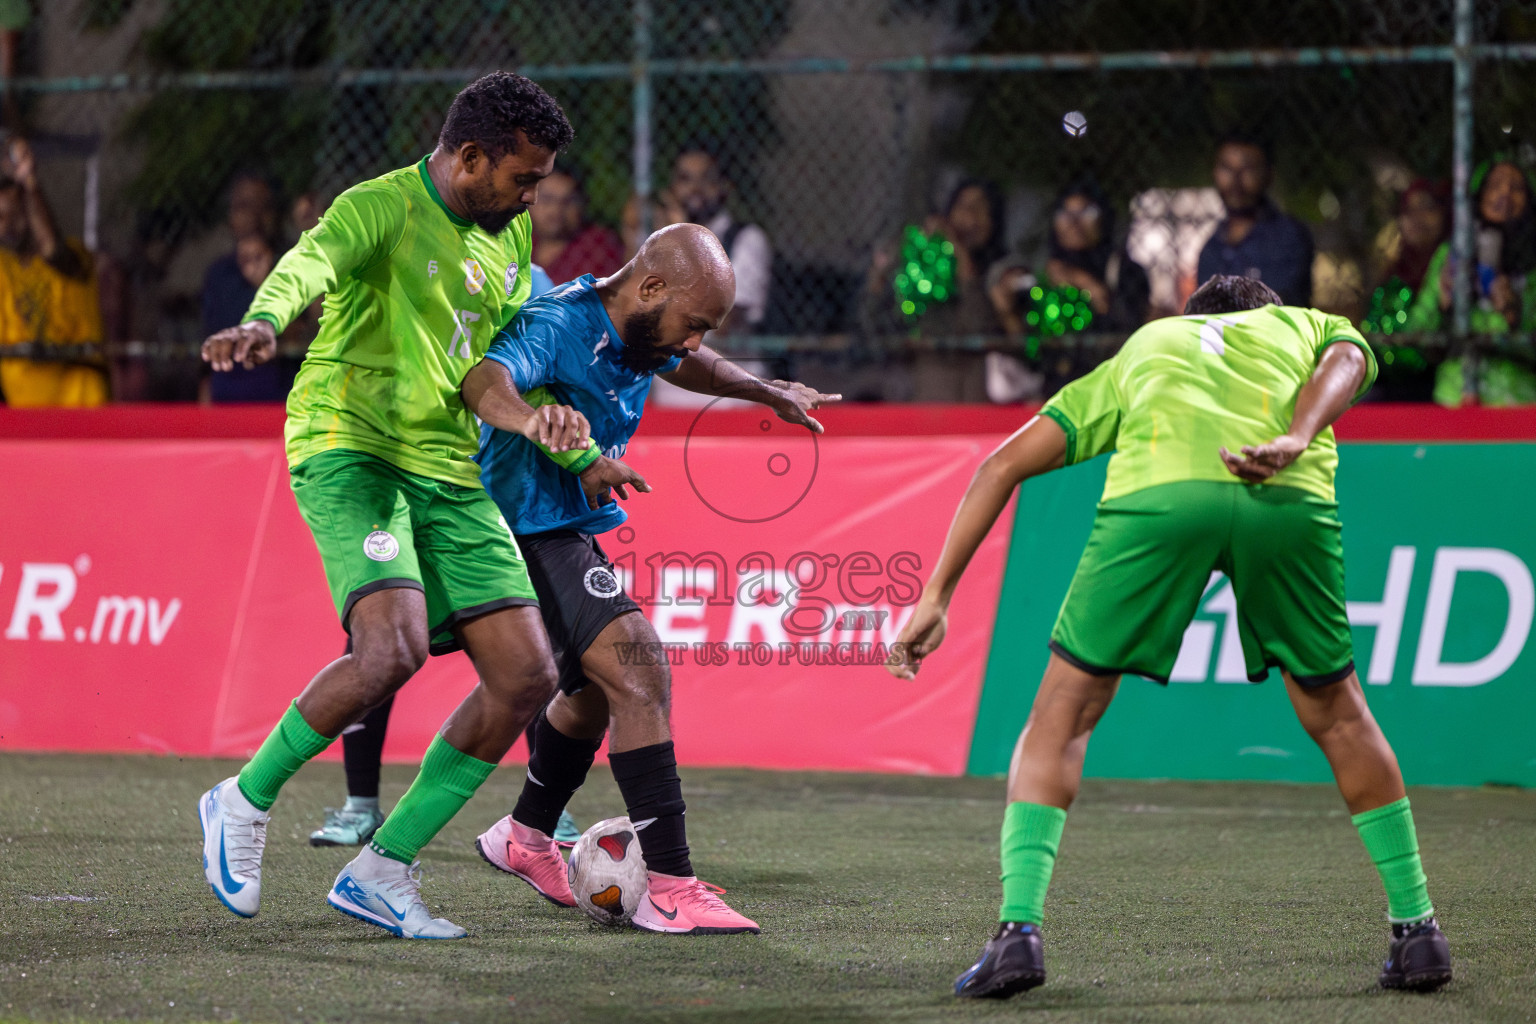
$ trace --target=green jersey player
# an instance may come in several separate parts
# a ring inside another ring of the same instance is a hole
[[[247,918],[258,911],[267,814],[285,781],[367,711],[392,695],[433,653],[466,648],[481,679],[430,745],[416,780],[361,854],[342,871],[328,899],[337,909],[408,938],[458,938],[466,932],[426,911],[411,868],[417,853],[463,805],[554,691],[556,671],[523,560],[505,521],[478,481],[477,424],[459,396],[460,383],[529,294],[530,230],[526,210],[573,131],[556,102],[525,77],[497,72],[471,83],[452,101],[435,150],[420,162],[350,188],[278,263],[259,290],[243,324],[208,338],[203,356],[218,369],[263,362],[273,354],[275,334],[320,294],[326,295],[321,325],[288,399],[286,446],[295,500],[316,541],[351,651],[316,674],[240,774],[212,788],[200,801],[206,879],[226,907]],[[586,454],[588,424],[568,407],[510,408],[495,426],[527,436],[570,460]]]
[[[1342,549],[1333,486],[1337,457],[1330,424],[1371,386],[1377,367],[1360,334],[1342,317],[1278,305],[1279,297],[1259,281],[1218,275],[1192,294],[1183,316],[1158,320],[1137,331],[1114,358],[1064,389],[984,462],[962,501],[939,560],[891,659],[892,674],[910,679],[943,640],[947,605],[965,567],[1020,481],[1113,451],[1093,529],[1051,636],[1051,657],[1013,759],[1001,847],[1003,895],[999,928],[976,963],[954,983],[959,996],[1005,997],[1043,983],[1045,976],[1040,931],[1043,905],[1068,808],[1077,794],[1089,735],[1117,691],[1122,672],[1167,682],[1183,635],[1214,570],[1227,574],[1237,595],[1239,632],[1250,679],[1260,681],[1278,666],[1301,724],[1321,747],[1386,890],[1393,936],[1380,983],[1385,988],[1436,989],[1451,978],[1450,954],[1429,900],[1409,805],[1395,755],[1372,717],[1355,674],[1344,595]]]

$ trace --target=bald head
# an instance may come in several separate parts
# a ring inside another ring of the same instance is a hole
[[[616,274],[599,283],[600,294],[625,346],[625,356],[635,370],[654,370],[672,358],[698,349],[706,332],[720,328],[732,308],[735,296],[735,272],[717,236],[700,225],[685,223],[661,228],[644,241],[633,259]]]
[[[655,274],[676,288],[702,288],[733,301],[735,288],[734,270],[720,240],[707,228],[693,223],[682,223],[660,228],[642,243],[633,260],[636,272],[642,276]]]

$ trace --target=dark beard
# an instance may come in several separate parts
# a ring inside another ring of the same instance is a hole
[[[636,374],[652,373],[674,357],[675,353],[659,347],[659,326],[663,310],[659,307],[647,312],[632,312],[624,321],[622,335],[623,347],[620,354],[620,363]]]
[[[494,206],[495,199],[493,190],[488,183],[482,187],[465,191],[464,202],[469,214],[469,219],[484,231],[493,236],[498,235],[507,228],[513,219],[526,210],[526,206],[520,203],[509,209],[501,209]]]
[[[714,219],[724,207],[724,199],[702,204],[693,209],[689,209],[685,211],[693,223],[705,224]]]
[[[1249,203],[1246,207],[1238,208],[1228,205],[1226,198],[1221,197],[1227,218],[1257,219],[1260,211],[1265,201],[1265,196],[1261,195]]]

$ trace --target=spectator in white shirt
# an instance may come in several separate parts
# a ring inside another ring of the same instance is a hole
[[[746,332],[756,329],[764,317],[768,304],[772,267],[772,245],[765,231],[759,225],[735,221],[727,205],[733,187],[712,150],[703,144],[690,144],[679,153],[675,161],[671,182],[671,193],[689,221],[707,227],[720,239],[734,268],[736,279],[735,307],[719,333]]]

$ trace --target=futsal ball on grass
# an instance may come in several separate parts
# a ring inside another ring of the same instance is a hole
[[[616,926],[627,924],[633,916],[647,889],[647,874],[635,830],[629,818],[621,816],[600,821],[586,830],[572,849],[567,865],[569,882],[578,906],[592,919],[602,924]]]

